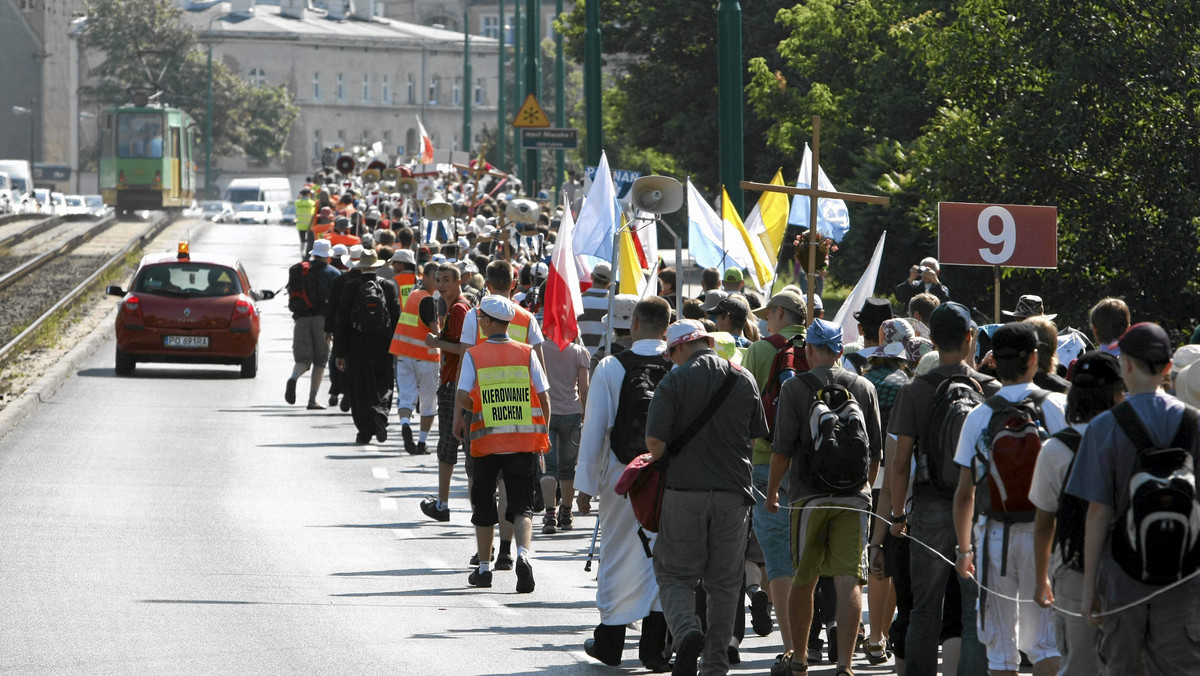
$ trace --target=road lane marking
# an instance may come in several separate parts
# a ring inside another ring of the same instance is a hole
[[[394,536],[398,539],[407,539],[412,537],[412,531],[408,529],[393,529]]]
[[[372,467],[372,473],[375,479],[388,479],[389,475],[387,469],[383,467]]]
[[[395,498],[385,497],[381,497],[379,500],[381,509],[388,511],[398,511],[398,502]]]

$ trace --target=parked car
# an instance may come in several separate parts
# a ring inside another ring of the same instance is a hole
[[[92,216],[98,218],[102,218],[112,213],[113,208],[105,204],[101,195],[97,194],[91,194],[82,196],[89,209]]]
[[[285,225],[290,225],[294,226],[296,223],[296,211],[294,202],[290,202],[283,208],[281,222]]]
[[[282,220],[281,210],[277,205],[265,202],[245,202],[237,207],[237,211],[234,216],[234,222],[244,224],[279,224]]]
[[[106,293],[122,298],[115,325],[116,336],[115,367],[118,376],[132,375],[138,363],[154,362],[239,365],[242,378],[255,378],[258,366],[257,342],[260,330],[260,312],[256,302],[273,298],[274,291],[254,290],[240,261],[229,255],[191,254],[187,243],[181,243],[177,252],[150,254],[142,258],[129,291],[115,285],[107,287]]]
[[[200,207],[203,218],[218,223],[224,223],[231,222],[235,213],[232,204],[226,201],[218,200],[205,200],[200,202]]]

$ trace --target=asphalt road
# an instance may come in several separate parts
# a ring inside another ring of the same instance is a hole
[[[283,385],[291,369],[289,316],[284,298],[264,302],[259,377],[241,380],[235,367],[139,365],[133,378],[115,377],[111,338],[45,403],[0,442],[0,672],[26,674],[194,674],[368,674],[645,673],[636,658],[636,632],[630,632],[624,669],[605,668],[584,655],[581,645],[599,618],[594,606],[595,574],[583,570],[595,517],[577,517],[575,531],[535,537],[533,563],[537,586],[534,594],[515,595],[513,573],[498,572],[491,590],[473,590],[465,583],[474,543],[461,472],[455,476],[451,523],[438,525],[419,514],[418,501],[436,489],[436,461],[433,456],[409,457],[400,450],[398,426],[387,443],[356,447],[348,413],[307,411],[283,402]],[[295,232],[280,226],[211,226],[192,242],[192,250],[237,254],[258,288],[280,288],[297,249]],[[779,649],[777,635],[746,638],[736,673],[767,673]],[[826,664],[810,673],[833,674]]]

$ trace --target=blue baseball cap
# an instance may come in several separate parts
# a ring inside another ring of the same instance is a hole
[[[815,319],[808,329],[805,339],[807,344],[825,347],[836,353],[842,351],[843,345],[843,333],[840,325],[821,319]]]

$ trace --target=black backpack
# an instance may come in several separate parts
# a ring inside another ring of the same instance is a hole
[[[919,377],[934,388],[927,439],[919,439],[915,447],[916,468],[916,485],[928,485],[939,495],[946,498],[952,498],[959,482],[960,466],[955,463],[954,458],[963,423],[968,413],[986,400],[981,384],[973,378],[965,374],[956,374],[949,376],[931,373]]]
[[[625,350],[612,356],[624,367],[625,371],[620,390],[619,402],[610,436],[610,446],[619,461],[626,464],[647,451],[645,440],[648,411],[656,386],[670,370],[670,364],[659,354],[645,356],[636,354],[631,350]]]
[[[1073,455],[1064,478],[1059,495],[1059,503],[1056,515],[1056,531],[1055,538],[1064,567],[1083,572],[1083,546],[1088,502],[1066,492],[1066,487],[1073,470],[1082,436],[1077,430],[1068,427],[1052,435],[1070,449]]]
[[[392,330],[393,325],[388,308],[382,281],[373,275],[364,275],[361,283],[357,286],[353,305],[351,309],[351,323],[355,330],[364,333],[373,333]]]
[[[1128,575],[1145,584],[1162,585],[1173,583],[1195,572],[1200,564],[1200,505],[1192,447],[1200,416],[1196,409],[1187,406],[1174,439],[1166,449],[1155,445],[1130,403],[1123,402],[1112,409],[1115,420],[1137,450],[1132,473],[1128,485],[1129,502],[1124,512],[1119,515],[1111,538],[1113,558]]]
[[[851,374],[841,376],[828,385],[823,385],[817,376],[809,372],[798,374],[815,393],[814,400],[809,410],[809,426],[812,436],[811,476],[817,488],[834,495],[855,495],[860,493],[868,480],[870,464],[870,449],[863,411],[848,387],[856,377]]]

